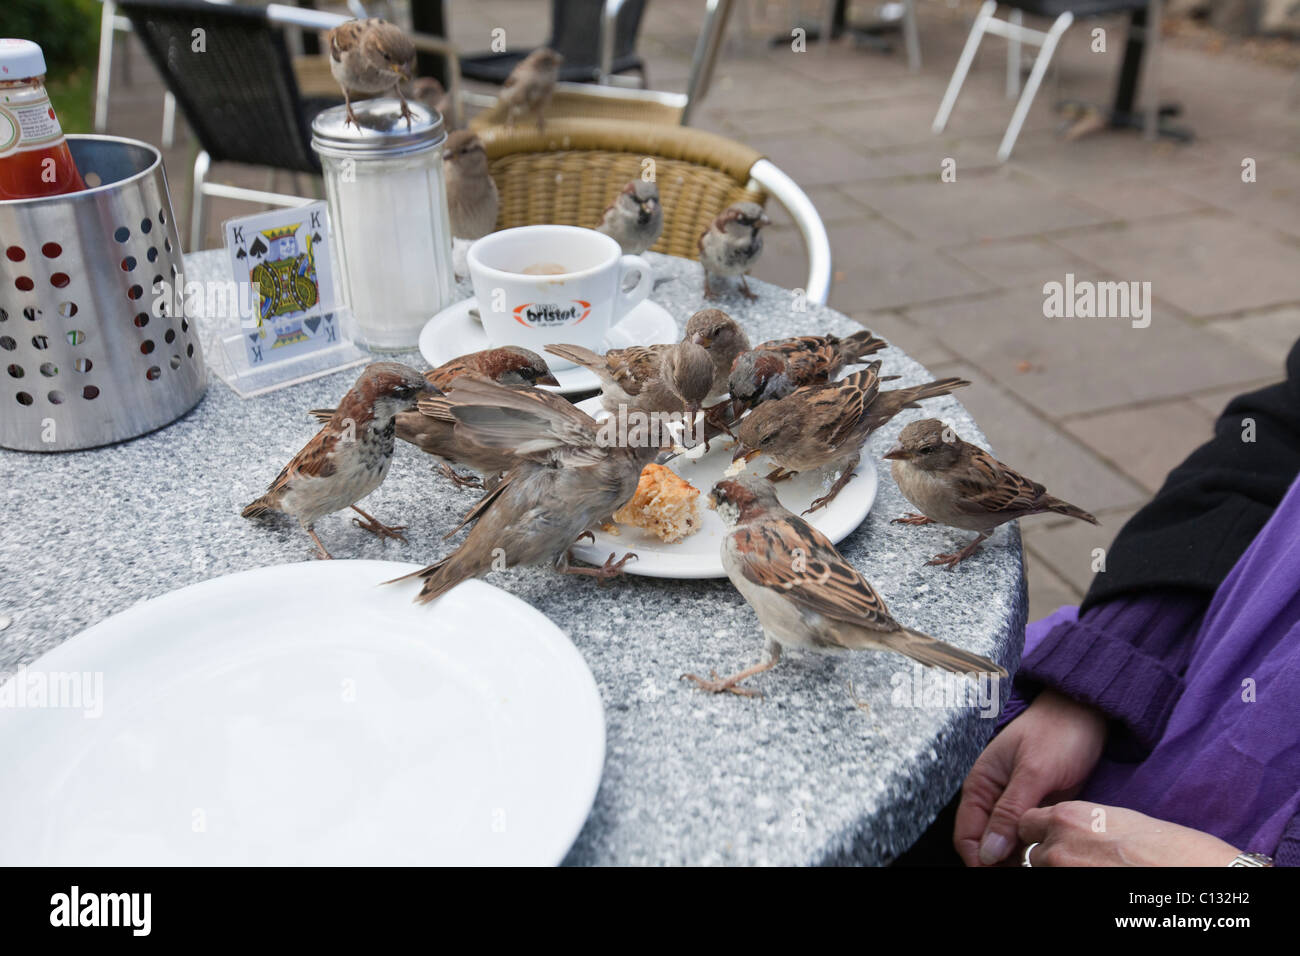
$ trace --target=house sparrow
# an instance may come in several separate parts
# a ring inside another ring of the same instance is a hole
[[[718,309],[706,309],[694,313],[686,324],[684,339],[695,343],[708,351],[714,367],[713,379],[707,399],[714,402],[723,397],[729,390],[728,376],[737,357],[750,348],[749,340],[743,328],[728,314]]]
[[[463,522],[473,525],[460,547],[447,557],[406,577],[419,577],[425,581],[416,602],[429,602],[465,580],[495,568],[551,563],[562,573],[588,575],[603,581],[622,573],[623,564],[636,556],[632,552],[615,562],[613,553],[600,568],[571,567],[570,546],[605,521],[634,495],[642,468],[657,454],[658,448],[600,444],[598,423],[568,402],[540,403],[520,392],[478,378],[462,380],[449,398],[459,437],[479,445],[510,451],[519,459],[498,486],[482,498]]]
[[[465,239],[477,239],[493,231],[496,226],[499,202],[498,189],[490,173],[484,144],[474,132],[467,130],[456,130],[449,135],[444,150],[444,163],[448,209],[452,236]]]
[[[421,394],[436,394],[438,390],[413,369],[394,362],[382,362],[369,365],[343,398],[333,416],[309,443],[301,449],[270,485],[266,493],[241,510],[244,518],[255,518],[276,511],[294,516],[316,545],[322,558],[331,558],[313,529],[314,520],[348,506],[364,518],[365,523],[352,519],[357,526],[380,536],[402,539],[402,527],[386,527],[354,504],[381,485],[392,461],[396,415],[412,407]]]
[[[712,385],[714,370],[712,359],[704,348],[688,340],[674,344],[661,344],[610,350],[603,357],[581,346],[566,344],[547,345],[545,351],[592,370],[602,382],[602,406],[612,414],[618,414],[621,408],[647,413],[685,413],[693,421]]]
[[[721,544],[721,559],[729,579],[755,611],[766,638],[766,660],[732,676],[705,680],[693,674],[682,675],[704,690],[716,693],[726,691],[745,696],[760,696],[756,691],[738,686],[741,681],[775,667],[784,646],[830,654],[854,650],[893,650],[921,663],[957,673],[993,673],[1006,678],[1007,671],[990,660],[905,627],[894,621],[882,599],[864,578],[837,550],[826,536],[780,504],[772,483],[754,476],[717,482],[708,500],[730,530]]]
[[[729,207],[717,216],[698,241],[700,260],[704,270],[704,297],[711,299],[715,297],[710,284],[710,275],[739,277],[743,296],[751,300],[758,298],[748,288],[745,275],[757,262],[762,250],[762,239],[760,230],[771,222],[758,204],[748,202],[740,202]]]
[[[328,48],[331,73],[342,88],[346,103],[347,121],[359,127],[350,99],[352,91],[373,96],[392,91],[400,98],[402,114],[410,130],[412,115],[400,84],[411,80],[416,54],[415,46],[399,27],[377,18],[345,22],[327,32],[325,37]]]
[[[863,357],[887,347],[888,343],[866,330],[842,338],[832,335],[795,337],[764,342],[739,355],[730,369],[727,388],[733,399],[746,408],[752,408],[765,401],[783,398],[799,387],[831,381],[848,365],[862,363]]]
[[[596,230],[615,239],[619,244],[624,254],[640,254],[650,249],[660,237],[663,225],[663,214],[657,184],[637,179],[627,183],[613,203],[606,209]]]
[[[734,458],[750,460],[761,452],[769,455],[777,467],[767,478],[780,481],[795,473],[828,466],[841,472],[827,494],[814,500],[804,515],[829,504],[850,480],[860,459],[861,447],[872,432],[905,408],[915,408],[918,400],[944,395],[971,382],[956,378],[946,378],[916,386],[880,392],[878,371],[881,364],[879,360],[837,382],[806,386],[781,399],[765,402],[740,421]]]
[[[418,77],[411,83],[411,96],[439,114],[443,119],[445,128],[449,131],[455,130],[455,105],[441,82],[436,77]]]
[[[421,399],[417,410],[400,412],[396,417],[395,436],[442,460],[441,472],[459,486],[484,486],[484,482],[494,478],[513,464],[514,456],[500,451],[463,445],[453,435],[455,420],[435,399]],[[543,358],[530,350],[515,346],[494,348],[458,357],[424,374],[424,378],[440,393],[449,392],[464,375],[479,375],[506,386],[528,388],[536,385],[559,385]],[[315,409],[309,414],[326,423],[335,413],[335,409]],[[479,473],[479,478],[457,474],[452,465],[462,464]]]
[[[1018,474],[975,445],[966,442],[936,418],[909,423],[900,433],[898,445],[883,456],[892,461],[891,471],[901,493],[922,512],[895,519],[895,523],[914,524],[939,523],[979,533],[972,542],[956,553],[936,555],[928,564],[946,566],[950,571],[961,561],[971,556],[998,525],[1011,520],[1044,512],[1054,512],[1098,525],[1097,519],[1088,512],[1048,494],[1043,486]]]
[[[500,102],[505,106],[507,127],[513,127],[518,119],[535,113],[539,132],[544,131],[544,112],[551,98],[558,76],[558,68],[565,61],[562,55],[546,47],[542,47],[533,51],[515,67],[505,81],[500,96]]]

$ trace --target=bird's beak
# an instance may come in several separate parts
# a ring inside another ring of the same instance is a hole
[[[706,498],[706,505],[709,510],[715,510],[716,512],[718,502],[715,494],[711,491]]]
[[[706,333],[700,332],[692,336],[692,341],[696,344],[704,348],[708,348],[711,344],[712,340]]]
[[[743,460],[747,463],[757,456],[761,453],[761,449],[748,449],[743,444],[739,444],[733,456],[733,462]]]
[[[553,374],[548,372],[546,375],[539,377],[535,380],[535,384],[539,385],[560,386],[559,382]]]
[[[894,460],[909,460],[913,455],[900,445],[883,454],[883,459]]]

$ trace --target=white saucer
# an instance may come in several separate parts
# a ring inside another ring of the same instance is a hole
[[[420,333],[418,347],[424,358],[435,368],[458,356],[492,347],[480,321],[470,314],[471,309],[477,310],[476,298],[472,296],[441,311],[429,321]],[[680,334],[677,324],[670,313],[660,305],[647,300],[632,309],[627,316],[607,333],[604,345],[607,349],[676,342]],[[560,386],[543,386],[564,396],[599,389],[599,378],[586,368],[575,367],[553,371]]]
[[[613,553],[618,557],[631,550],[639,556],[622,567],[627,574],[676,579],[717,578],[726,576],[720,557],[720,546],[728,530],[719,516],[705,505],[708,493],[731,465],[733,440],[724,435],[713,441],[706,455],[702,445],[669,461],[667,466],[700,491],[701,530],[672,545],[641,529],[619,524],[617,534],[596,531],[592,543],[585,538],[573,547],[573,553],[582,560],[599,566]],[[830,504],[805,518],[835,544],[849,535],[866,519],[877,492],[877,473],[874,461],[865,454],[853,478]],[[827,490],[831,479],[820,470],[797,475],[776,485],[779,501],[798,515]],[[764,455],[754,459],[742,474],[766,475],[774,467]],[[606,417],[598,396],[576,405],[599,420]]]

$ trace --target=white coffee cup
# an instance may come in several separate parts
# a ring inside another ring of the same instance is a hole
[[[542,354],[553,369],[571,368],[574,364],[544,353],[547,344],[572,343],[601,352],[607,332],[650,294],[653,278],[650,266],[641,256],[623,255],[617,241],[592,229],[558,225],[532,225],[503,230],[478,239],[468,250],[467,263],[485,333],[493,346],[518,345]],[[625,279],[636,274],[636,283],[624,290]],[[524,269],[546,269],[545,274],[526,274]]]

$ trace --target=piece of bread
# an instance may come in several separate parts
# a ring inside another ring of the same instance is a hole
[[[700,530],[699,491],[664,465],[651,464],[646,466],[640,476],[636,492],[632,499],[612,516],[616,522],[641,528],[651,532],[667,543],[675,543]]]

